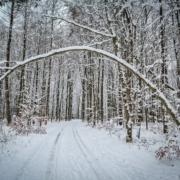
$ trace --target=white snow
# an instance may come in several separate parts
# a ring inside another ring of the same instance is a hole
[[[105,129],[99,130],[95,128],[87,127],[85,123],[82,123],[79,119],[66,122],[62,121],[59,123],[49,123],[47,127],[47,134],[43,135],[36,134],[32,134],[28,136],[18,136],[9,142],[8,141],[5,145],[1,144],[0,155],[0,180],[59,180],[57,179],[66,180],[97,180],[95,179],[104,180],[163,180],[178,180],[180,173],[180,163],[177,159],[173,161],[173,165],[169,166],[169,160],[158,160],[149,152],[150,148],[143,146],[137,146],[137,144],[128,144],[124,142],[123,137],[118,138],[118,137],[112,134],[110,137]],[[151,133],[151,138],[157,136],[155,133],[153,137]]]

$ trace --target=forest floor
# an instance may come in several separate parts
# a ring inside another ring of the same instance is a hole
[[[62,121],[59,123],[56,122],[47,124],[47,134],[31,134],[27,136],[16,136],[6,143],[0,143],[0,180],[97,180],[166,180],[179,180],[180,176],[180,159],[176,159],[172,160],[164,159],[159,160],[154,157],[153,152],[154,152],[150,145],[146,146],[141,143],[135,143],[129,144],[125,143],[124,136],[122,135],[109,134],[109,132],[104,129],[99,130],[86,125],[79,120],[74,120],[67,122]],[[156,136],[158,135],[152,132],[152,136]],[[147,136],[152,138],[150,134]]]

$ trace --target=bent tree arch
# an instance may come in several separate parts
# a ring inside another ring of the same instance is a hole
[[[152,92],[156,94],[156,96],[166,108],[167,111],[172,118],[176,125],[180,126],[180,121],[179,121],[177,112],[171,105],[168,100],[158,88],[153,84],[143,75],[131,65],[129,64],[124,60],[116,56],[115,55],[100,49],[96,49],[91,47],[85,46],[69,46],[71,47],[62,48],[54,50],[53,50],[48,53],[43,54],[32,57],[22,62],[15,62],[17,63],[15,66],[8,68],[8,70],[4,75],[0,77],[0,81],[1,81],[10,74],[14,71],[22,66],[23,66],[32,62],[39,61],[37,60],[41,60],[44,58],[50,57],[56,55],[68,52],[79,51],[88,51],[96,53],[106,57],[118,63],[132,72],[137,78],[141,79],[144,84],[148,86],[148,87]],[[6,69],[5,67],[1,68],[0,66],[0,69]]]

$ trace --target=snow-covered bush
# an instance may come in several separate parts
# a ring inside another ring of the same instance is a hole
[[[5,143],[12,139],[14,136],[14,135],[11,130],[6,124],[7,124],[6,120],[0,120],[0,143]]]
[[[36,101],[32,101],[30,97],[30,93],[28,89],[27,88],[24,92],[23,96],[24,96],[23,102],[20,105],[20,112],[18,117],[14,115],[12,119],[12,126],[11,124],[12,129],[17,133],[15,134],[23,134],[36,133],[45,134],[46,132],[46,131],[45,127],[42,127],[42,125],[43,117],[39,116],[40,113],[39,100],[38,98]]]
[[[162,146],[157,150],[155,152],[155,157],[160,160],[160,159],[164,158],[168,158],[168,159],[172,160],[173,158],[180,157],[180,146],[177,140],[170,139],[168,142],[169,143],[164,146]]]
[[[1,122],[0,127],[0,142],[7,142],[8,138],[8,136],[7,136],[3,126]]]
[[[13,116],[13,122],[11,127],[13,131],[14,130],[16,133],[17,134],[27,134],[27,135],[31,133],[44,134],[46,133],[46,128],[38,125],[37,123],[31,123],[31,118],[30,121],[20,117]],[[33,122],[35,122],[35,118],[33,118]]]

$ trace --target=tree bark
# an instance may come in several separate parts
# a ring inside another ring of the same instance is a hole
[[[20,106],[20,104],[22,100],[24,85],[24,67],[22,67],[20,75],[20,83],[19,92],[17,100],[16,111],[16,115],[19,116]],[[25,60],[26,50],[26,45],[27,37],[26,39],[27,33],[27,0],[25,6],[24,22],[24,26],[23,31],[24,29],[23,42],[23,54],[22,58],[23,62]]]
[[[167,75],[166,59],[165,58],[165,41],[164,37],[165,38],[164,34],[165,34],[164,26],[165,25],[161,24],[160,31],[161,47],[161,56],[162,60],[161,71],[161,86],[162,92],[166,93],[165,92],[165,85],[168,84]],[[166,133],[167,133],[167,126],[165,120],[166,122],[165,117],[165,111],[162,106],[161,111],[161,115],[163,123],[163,132]],[[161,4],[160,9],[160,23],[162,23],[163,20],[163,9],[162,4]],[[159,4],[160,3],[162,3],[162,0],[159,0]]]
[[[9,33],[7,45],[6,59],[7,63],[6,62],[6,67],[9,67],[10,56],[12,36],[13,21],[14,19],[14,9],[15,1],[12,1],[11,8],[10,20]],[[10,101],[10,94],[9,81],[9,77],[6,77],[5,80],[5,96],[6,108],[6,112],[7,124],[8,126],[11,122],[11,116]]]

